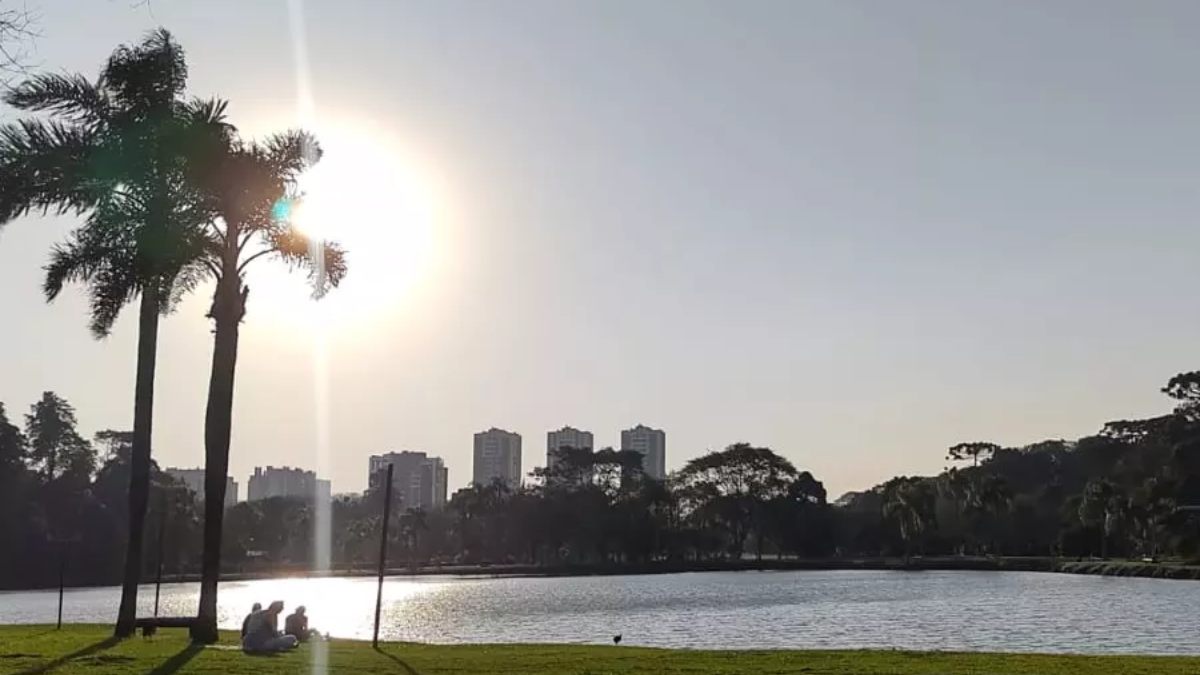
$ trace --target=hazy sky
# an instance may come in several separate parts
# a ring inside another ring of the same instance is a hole
[[[494,424],[523,434],[525,469],[544,463],[546,430],[568,424],[595,431],[597,445],[618,444],[619,430],[641,422],[667,430],[669,468],[740,439],[770,446],[823,479],[833,495],[899,474],[938,471],[948,444],[977,439],[1013,444],[1093,433],[1105,420],[1160,413],[1170,407],[1158,389],[1173,373],[1200,367],[1200,317],[1190,292],[1200,281],[1200,4],[1192,2],[561,2],[230,2],[28,0],[42,15],[36,58],[44,67],[95,73],[111,49],[160,24],[173,31],[188,51],[193,94],[229,98],[232,120],[253,135],[308,122],[326,140],[328,184],[372,193],[331,227],[351,247],[350,278],[319,306],[308,301],[303,275],[252,274],[249,312],[242,332],[231,468],[241,487],[256,464],[327,466],[336,492],[363,488],[369,453],[421,449],[446,458],[452,491],[470,480],[471,435]],[[40,297],[41,266],[72,220],[28,218],[0,232],[1,401],[22,414],[44,389],[55,389],[76,405],[84,431],[131,426],[136,312],[129,309],[108,341],[92,341],[78,292],[47,306]],[[153,453],[162,465],[199,466],[211,339],[204,288],[162,325]],[[326,410],[329,458],[319,457],[321,408]]]

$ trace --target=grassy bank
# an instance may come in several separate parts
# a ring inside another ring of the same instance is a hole
[[[203,648],[190,646],[184,630],[165,630],[151,639],[135,638],[121,642],[110,640],[107,626],[70,626],[59,632],[51,626],[0,626],[0,673],[122,674],[219,673],[254,673],[259,674],[310,673],[322,650],[330,673],[400,673],[410,675],[528,674],[532,675],[698,673],[729,674],[742,673],[830,675],[839,674],[872,675],[1061,675],[1078,673],[1087,675],[1194,674],[1200,671],[1200,658],[1077,656],[938,653],[881,651],[696,651],[603,646],[549,645],[495,645],[441,646],[392,643],[375,650],[366,642],[336,640],[324,645],[306,645],[291,653],[274,657],[249,657],[237,650],[231,634],[219,645]]]

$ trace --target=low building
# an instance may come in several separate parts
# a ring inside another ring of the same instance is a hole
[[[169,467],[164,472],[187,487],[196,497],[199,501],[203,502],[205,495],[205,470],[201,468],[188,469]],[[227,509],[238,502],[238,483],[227,475],[224,502]]]
[[[268,466],[264,467],[256,467],[248,482],[247,501],[256,501],[276,497],[281,497],[326,502],[331,501],[331,485],[329,480],[318,479],[314,471],[308,471],[297,468]]]

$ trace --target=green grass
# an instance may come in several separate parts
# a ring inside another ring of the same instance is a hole
[[[1091,675],[1200,674],[1200,658],[1022,655],[967,653],[927,653],[888,651],[694,651],[601,646],[535,645],[495,645],[439,646],[389,642],[376,651],[366,642],[335,640],[325,645],[306,645],[294,652],[274,657],[250,657],[237,650],[233,634],[225,634],[220,645],[202,648],[190,646],[184,630],[164,630],[151,639],[110,640],[107,626],[70,626],[58,632],[51,626],[0,626],[0,673],[97,673],[166,675],[170,673],[253,673],[257,674],[310,673],[318,650],[326,649],[329,673],[399,673],[403,675],[542,674],[546,675],[796,673],[811,675],[853,674],[858,675],[1057,675],[1071,673]]]

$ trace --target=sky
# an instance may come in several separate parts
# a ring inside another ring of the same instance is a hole
[[[1200,86],[1200,5],[1190,2],[804,2],[308,1],[27,0],[40,16],[35,65],[95,75],[110,50],[161,24],[188,50],[191,94],[229,99],[231,120],[250,138],[303,125],[319,136],[327,153],[311,179],[329,195],[320,229],[349,248],[349,277],[331,296],[314,303],[303,275],[269,264],[254,269],[238,364],[230,474],[243,486],[256,465],[316,467],[340,493],[364,488],[369,454],[410,448],[444,457],[452,491],[470,481],[472,434],[496,425],[523,434],[525,470],[544,463],[546,431],[568,424],[594,431],[597,445],[619,445],[619,430],[643,423],[666,430],[668,469],[739,440],[771,447],[824,482],[832,496],[898,475],[939,472],[948,445],[972,439],[1012,445],[1092,434],[1107,420],[1162,414],[1171,404],[1158,390],[1173,373],[1200,368],[1200,318],[1187,291],[1200,281]],[[110,338],[96,342],[86,330],[86,304],[76,290],[47,306],[40,295],[41,267],[74,220],[30,216],[0,230],[0,401],[19,414],[49,388],[75,404],[83,432],[131,426],[136,308],[127,311]],[[153,453],[162,466],[200,466],[211,341],[206,286],[161,325]]]

